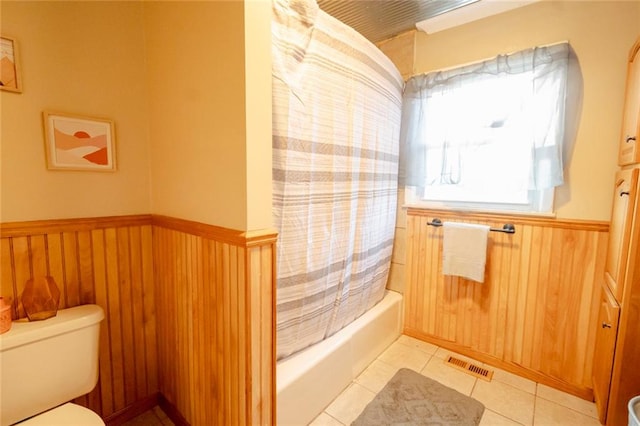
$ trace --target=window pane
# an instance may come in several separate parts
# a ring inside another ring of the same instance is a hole
[[[529,200],[528,184],[532,162],[530,144],[526,139],[530,133],[530,126],[525,118],[527,114],[527,105],[531,104],[530,74],[483,77],[478,80],[435,94],[428,99],[426,117],[426,159],[427,169],[425,199],[478,202],[528,204]]]

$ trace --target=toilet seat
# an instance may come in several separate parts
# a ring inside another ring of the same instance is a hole
[[[17,424],[16,426],[104,426],[105,424],[101,418],[94,412],[84,407],[71,403],[67,403],[60,406],[44,412]]]

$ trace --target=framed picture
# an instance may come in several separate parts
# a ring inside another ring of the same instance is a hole
[[[43,113],[47,164],[48,169],[55,170],[116,171],[115,137],[114,124],[112,120],[79,116],[46,111]]]
[[[0,89],[19,93],[22,92],[20,69],[19,71],[18,52],[17,45],[15,40],[11,38],[3,36],[0,36]]]

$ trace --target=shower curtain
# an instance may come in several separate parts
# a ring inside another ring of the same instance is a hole
[[[354,30],[320,10],[314,0],[273,0],[272,32],[273,130],[273,216],[279,235],[277,246],[277,355],[280,359],[332,335],[368,310],[383,297],[390,265],[395,225],[397,192],[398,148],[403,81],[394,65],[372,44]]]

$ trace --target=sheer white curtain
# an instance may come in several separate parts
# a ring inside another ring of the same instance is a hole
[[[489,185],[519,190],[542,190],[561,185],[563,181],[563,147],[570,61],[573,52],[567,42],[554,45],[534,48],[458,68],[415,76],[408,80],[404,91],[400,145],[400,184],[415,188],[420,195],[430,185],[454,185],[461,182],[481,187]],[[482,170],[478,170],[478,164],[484,165]],[[501,165],[493,168],[492,163]]]

